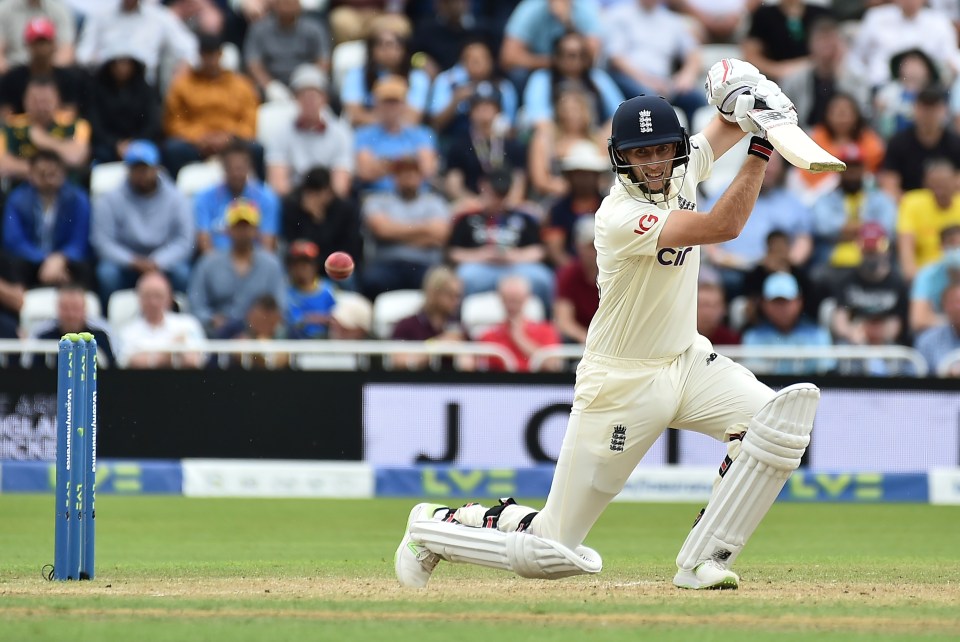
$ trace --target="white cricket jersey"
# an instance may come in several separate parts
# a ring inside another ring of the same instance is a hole
[[[663,226],[672,211],[680,209],[695,210],[697,185],[709,176],[714,160],[712,148],[701,133],[690,138],[691,149],[685,178],[681,188],[664,204],[654,204],[633,198],[618,181],[596,212],[596,242],[600,299],[599,307],[589,327],[585,351],[598,355],[626,359],[657,359],[679,355],[691,345],[697,336],[696,319],[697,289],[700,255],[700,247],[658,248],[658,239]]]

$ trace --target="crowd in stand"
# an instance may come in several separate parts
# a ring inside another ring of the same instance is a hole
[[[168,367],[171,358],[154,348],[174,344],[196,346],[178,365],[200,367],[205,339],[397,339],[495,342],[511,351],[523,369],[538,347],[583,342],[598,301],[592,218],[612,181],[606,147],[612,114],[624,97],[652,91],[671,100],[690,129],[709,117],[701,85],[716,47],[753,63],[783,87],[813,139],[849,165],[843,174],[810,174],[774,157],[755,210],[739,239],[705,249],[698,310],[700,331],[717,344],[914,346],[932,367],[960,343],[960,48],[960,4],[946,0],[836,0],[831,4],[786,0],[769,5],[753,0],[271,0],[0,0],[0,169],[4,209],[0,255],[0,338],[44,337],[87,328],[98,336],[107,360],[126,367]],[[833,365],[811,360],[767,364],[767,371],[790,373],[819,370],[881,376],[914,374],[909,367],[881,359]],[[376,298],[400,290],[423,290],[423,308],[380,333],[373,330]],[[496,292],[504,320],[479,330],[460,319],[465,298]],[[29,326],[19,318],[29,289],[59,288],[55,317]],[[351,254],[358,268],[345,282],[326,279],[322,265],[335,250]],[[139,312],[113,328],[105,320],[119,295],[136,290]],[[398,354],[393,364],[423,368],[425,358]],[[701,196],[705,210],[725,186],[714,183]],[[479,367],[463,357],[457,367]]]

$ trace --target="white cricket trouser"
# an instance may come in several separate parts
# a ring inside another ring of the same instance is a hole
[[[619,493],[642,458],[667,427],[697,431],[724,442],[745,430],[750,419],[775,393],[756,379],[749,370],[721,355],[714,355],[713,347],[705,337],[698,337],[694,344],[678,357],[658,360],[624,360],[586,354],[578,367],[573,405],[547,502],[526,530],[542,537],[557,541],[572,549],[583,543],[588,532],[613,498]],[[520,518],[536,509],[510,505],[500,516],[497,527],[503,531],[515,530]],[[468,525],[480,526],[484,507],[474,506],[456,510],[456,520]]]

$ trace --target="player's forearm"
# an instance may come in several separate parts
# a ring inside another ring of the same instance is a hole
[[[736,177],[711,210],[707,218],[716,229],[722,241],[731,240],[740,235],[755,205],[766,168],[767,161],[752,155],[748,155]]]

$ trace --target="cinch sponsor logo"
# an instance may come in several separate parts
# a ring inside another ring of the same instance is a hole
[[[657,259],[660,264],[666,266],[672,266],[677,267],[682,266],[688,253],[694,248],[690,247],[682,248],[662,248],[657,254]]]

